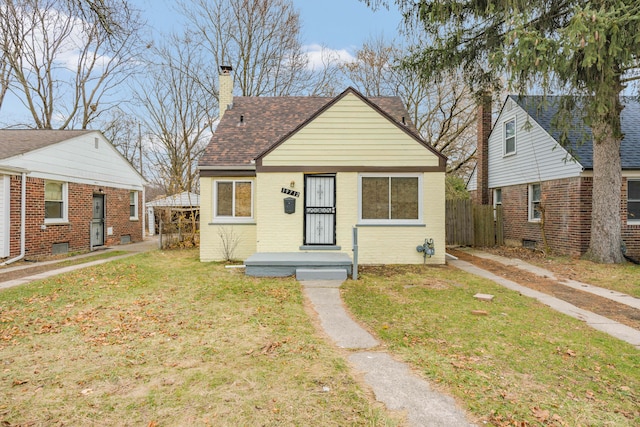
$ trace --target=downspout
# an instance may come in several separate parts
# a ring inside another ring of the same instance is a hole
[[[21,222],[20,245],[20,253],[19,255],[0,264],[2,266],[4,266],[24,258],[25,254],[26,239],[25,236],[26,214],[26,172],[22,172],[21,175],[22,179],[21,186]]]

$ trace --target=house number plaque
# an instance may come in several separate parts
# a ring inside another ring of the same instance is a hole
[[[300,193],[297,191],[282,187],[281,192],[282,193],[296,197],[299,197]]]

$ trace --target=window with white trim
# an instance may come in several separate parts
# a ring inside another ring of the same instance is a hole
[[[54,181],[45,181],[44,201],[45,203],[45,223],[56,223],[67,222],[67,207],[68,203],[67,188],[67,183]]]
[[[528,194],[529,205],[528,212],[528,217],[529,221],[534,222],[539,222],[541,219],[541,212],[540,208],[541,198],[541,184],[530,184]]]
[[[214,220],[247,221],[253,219],[253,182],[246,180],[219,180],[214,182]]]
[[[415,224],[422,223],[422,175],[418,174],[409,175],[395,174],[391,175],[377,174],[367,174],[359,176],[359,219],[362,224],[372,223],[397,224]]]
[[[514,118],[504,122],[504,130],[503,128],[504,136],[504,156],[508,155],[515,154],[516,150],[516,119]]]
[[[502,190],[501,188],[497,188],[493,190],[493,201],[494,215],[494,219],[496,219],[497,211],[498,206],[502,206]]]
[[[627,180],[627,223],[633,223],[640,224],[640,180]]]
[[[138,220],[138,191],[130,191],[129,195],[131,196],[129,198],[130,220]]]

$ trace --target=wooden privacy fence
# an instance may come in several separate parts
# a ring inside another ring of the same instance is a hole
[[[490,205],[481,205],[473,204],[471,200],[456,199],[446,200],[446,245],[478,246],[485,247],[500,245],[504,244],[503,227],[503,215],[502,206],[496,206],[496,208]]]

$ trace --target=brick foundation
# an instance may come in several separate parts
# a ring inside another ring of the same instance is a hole
[[[129,196],[131,190],[72,183],[68,183],[68,222],[61,224],[45,224],[44,191],[44,179],[27,177],[27,202],[25,234],[26,238],[25,257],[33,259],[45,257],[52,254],[52,246],[57,243],[67,243],[70,251],[88,251],[90,247],[90,227],[93,205],[93,194],[105,194],[105,245],[118,245],[123,236],[130,236],[131,242],[142,241],[142,223],[143,207],[142,192],[138,192],[138,220],[129,220]],[[11,257],[17,256],[20,252],[21,176],[11,176],[11,201],[10,210],[11,214],[10,239]],[[108,235],[107,228],[112,228],[113,233]]]

